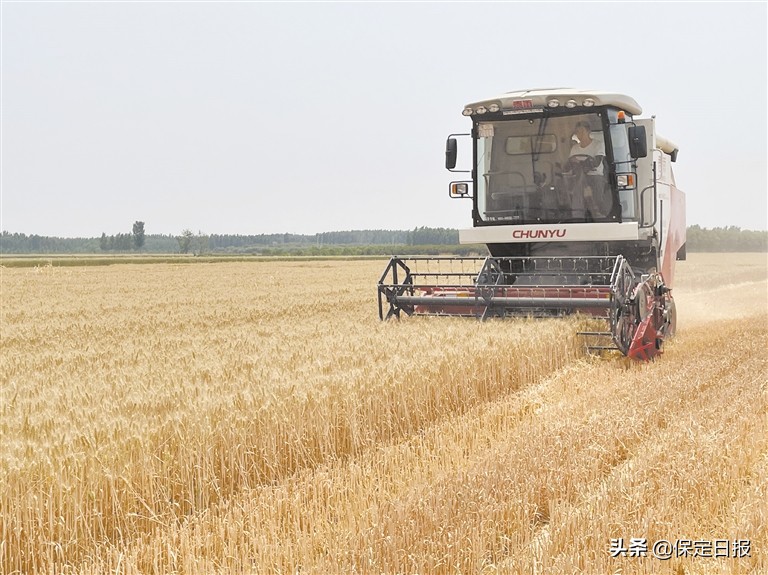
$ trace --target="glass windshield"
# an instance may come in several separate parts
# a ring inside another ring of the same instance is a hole
[[[609,186],[602,118],[599,113],[479,123],[476,159],[478,212],[481,219],[488,222],[521,223],[548,223],[598,221],[612,221],[615,217],[613,195]]]

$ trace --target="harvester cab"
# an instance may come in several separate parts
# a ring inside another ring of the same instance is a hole
[[[417,314],[469,315],[483,319],[521,315],[558,316],[578,311],[607,320],[606,331],[583,332],[592,342],[591,349],[615,349],[634,358],[649,359],[660,353],[663,341],[675,332],[676,315],[672,293],[675,260],[685,259],[685,195],[676,187],[671,164],[677,160],[678,146],[656,133],[654,118],[640,119],[641,109],[635,100],[622,94],[566,89],[518,91],[466,105],[462,113],[472,120],[471,134],[451,134],[446,145],[446,169],[470,175],[467,179],[450,182],[449,197],[472,201],[472,228],[460,230],[460,243],[487,245],[488,257],[392,257],[378,283],[379,311],[381,319]],[[471,142],[472,158],[467,170],[457,170],[459,137]]]

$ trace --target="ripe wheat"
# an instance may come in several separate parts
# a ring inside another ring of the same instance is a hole
[[[709,324],[680,307],[681,336],[654,365],[584,358],[576,320],[477,322],[452,318],[416,318],[381,324],[376,317],[374,282],[382,262],[169,264],[3,270],[0,358],[0,572],[158,573],[371,572],[604,572],[620,568],[652,573],[659,563],[607,557],[610,537],[727,537],[766,541],[765,300],[733,297],[745,288],[765,294],[765,262],[745,255],[737,277],[721,275],[721,304],[743,318]],[[681,300],[696,301],[697,270],[710,264],[709,256],[679,266]],[[737,567],[745,572],[767,565],[759,547]],[[701,574],[720,564],[681,559],[680,567]]]

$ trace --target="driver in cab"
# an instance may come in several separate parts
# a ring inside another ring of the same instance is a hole
[[[596,218],[606,218],[613,219],[613,200],[609,190],[606,185],[603,162],[605,155],[604,143],[600,137],[593,137],[589,123],[581,120],[575,126],[573,135],[576,143],[572,146],[567,164],[574,175],[584,174],[583,179],[574,189],[573,206],[574,213],[580,213],[583,209],[584,217],[589,219]]]
[[[605,149],[602,141],[592,137],[589,123],[581,121],[575,125],[573,137],[577,140],[572,147],[570,152],[569,163],[573,166],[580,166],[588,176],[603,176],[603,159],[605,155]]]

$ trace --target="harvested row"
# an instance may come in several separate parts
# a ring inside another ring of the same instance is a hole
[[[126,572],[171,571],[182,573],[212,572],[419,573],[457,572],[560,573],[657,573],[667,568],[679,573],[762,573],[768,566],[765,549],[768,502],[765,478],[768,453],[766,362],[766,316],[756,316],[752,322],[723,322],[689,331],[669,347],[662,363],[648,364],[579,360],[535,385],[449,418],[395,444],[382,446],[349,460],[335,461],[300,473],[274,485],[254,488],[182,525],[159,531],[151,540],[136,542],[119,552]],[[752,541],[749,558],[676,558],[666,563],[649,555],[653,541],[683,539]],[[610,539],[647,538],[648,558],[610,557]],[[710,349],[727,345],[732,353],[715,356]],[[109,564],[112,569],[119,557],[117,548]]]
[[[365,285],[381,262],[365,264],[325,263],[313,269],[304,264],[239,264],[19,270],[4,270],[0,373],[0,430],[4,439],[0,452],[0,538],[0,572],[134,568],[141,572],[182,570],[175,562],[186,553],[167,544],[171,533],[185,529],[249,491],[285,483],[320,466],[359,457],[421,433],[431,425],[528,385],[566,365],[581,354],[573,321],[501,322],[484,325],[459,319],[442,320],[431,318],[382,325],[375,316],[374,291],[350,288]],[[162,541],[164,551],[129,558],[125,551]],[[225,547],[210,548],[207,556],[217,565]],[[201,536],[213,542],[213,532]]]

